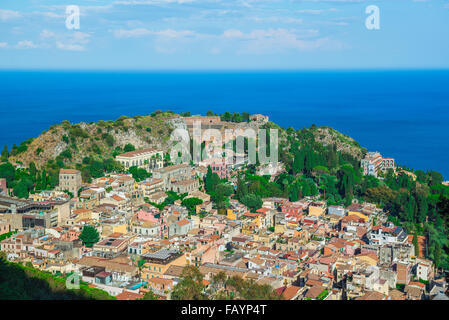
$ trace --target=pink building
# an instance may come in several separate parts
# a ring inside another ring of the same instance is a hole
[[[290,202],[287,202],[281,205],[281,211],[282,213],[291,214],[301,214],[303,211],[303,206],[299,204]]]
[[[74,230],[70,230],[66,232],[61,236],[61,240],[66,241],[70,241],[70,242],[74,241],[78,239],[81,232]]]
[[[158,219],[153,215],[157,214],[156,212],[140,210],[140,211],[137,212],[137,219],[142,221],[146,221],[156,223],[158,222]]]
[[[215,173],[222,179],[231,177],[230,176],[230,169],[226,163],[226,162],[225,158],[210,158],[212,159],[207,159],[201,162],[200,165],[206,167],[210,166],[213,173]]]
[[[218,174],[217,175],[222,179],[231,177],[230,176],[230,172],[228,169],[227,165],[224,160],[220,162],[216,162],[212,163],[211,167],[213,172]]]

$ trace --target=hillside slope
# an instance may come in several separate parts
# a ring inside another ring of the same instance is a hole
[[[127,117],[123,116],[115,121],[102,121],[87,123],[71,124],[67,121],[51,126],[49,130],[44,132],[38,137],[27,140],[13,150],[8,160],[13,163],[20,163],[27,166],[33,161],[38,169],[45,167],[49,161],[58,161],[65,166],[72,166],[82,162],[83,158],[88,157],[96,158],[100,156],[106,159],[124,152],[126,145],[131,144],[137,149],[150,147],[168,149],[169,137],[174,128],[172,120],[181,117],[169,111],[165,112],[159,111],[146,116]],[[365,150],[353,139],[329,127],[313,127],[309,129],[303,129],[313,134],[316,142],[324,146],[335,144],[338,151],[349,154],[357,159],[361,159]],[[280,129],[280,141],[286,141],[291,132],[287,129],[282,128],[270,121],[267,127]]]
[[[172,128],[168,120],[176,116],[169,112],[145,116],[128,117],[124,116],[115,121],[101,121],[94,123],[87,123],[71,124],[67,121],[51,126],[49,130],[42,133],[39,137],[27,140],[14,150],[13,148],[9,161],[13,163],[21,163],[28,167],[30,162],[34,162],[37,168],[42,168],[50,160],[62,160],[66,166],[81,162],[84,157],[95,157],[99,155],[106,158],[123,152],[124,148],[127,144],[133,145],[136,149],[149,147],[162,148],[167,144]]]

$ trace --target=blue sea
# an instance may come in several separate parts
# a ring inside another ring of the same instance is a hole
[[[149,114],[157,109],[179,112],[189,111],[193,114],[205,114],[208,109],[221,114],[225,111],[259,113],[265,114],[281,126],[299,128],[312,126],[330,126],[352,137],[369,150],[381,152],[385,156],[394,157],[398,163],[416,169],[440,171],[447,180],[449,175],[449,71],[429,71],[322,71],[288,72],[46,72],[0,71],[0,146],[17,144],[30,137],[35,137],[55,123],[67,120],[73,123],[115,119],[123,115],[131,116]]]

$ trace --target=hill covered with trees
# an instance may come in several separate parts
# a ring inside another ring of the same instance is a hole
[[[215,206],[221,213],[225,212],[231,198],[237,199],[254,211],[262,206],[262,198],[272,196],[289,198],[292,202],[308,195],[324,201],[329,205],[349,205],[355,200],[375,203],[387,212],[391,221],[404,227],[409,234],[425,236],[427,240],[427,254],[440,268],[449,269],[449,187],[442,184],[443,178],[441,174],[432,170],[425,171],[399,167],[396,174],[391,170],[377,178],[370,176],[363,176],[360,161],[366,152],[355,140],[328,127],[292,128],[283,128],[272,122],[267,122],[262,128],[279,130],[279,141],[278,158],[285,170],[276,176],[256,176],[258,164],[249,166],[236,177],[236,189],[225,179],[221,179],[209,169],[205,178],[205,191],[210,194]],[[120,153],[147,146],[163,147],[171,129],[168,120],[176,116],[171,112],[156,111],[147,117],[122,117],[115,121],[101,121],[89,124],[71,124],[65,121],[61,125],[56,125],[36,139],[30,139],[10,151],[4,150],[0,167],[0,177],[5,179],[16,196],[25,198],[32,192],[54,188],[58,183],[59,168],[75,168],[81,170],[84,182],[103,176],[108,172],[126,172],[113,158]],[[221,115],[221,121],[250,122],[248,113],[239,114],[227,112]],[[139,181],[148,175],[137,168],[129,168],[129,172]],[[24,168],[14,167],[11,163],[25,163]],[[209,111],[207,115],[217,115]],[[190,113],[183,113],[187,118]],[[402,168],[408,173],[401,173]],[[174,201],[176,197],[169,198]]]

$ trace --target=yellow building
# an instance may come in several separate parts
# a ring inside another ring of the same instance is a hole
[[[164,274],[170,266],[178,266],[183,267],[187,265],[186,256],[183,254],[173,250],[162,249],[156,252],[148,253],[141,257],[147,261],[144,265],[142,272],[142,279],[148,279],[156,277],[162,278]]]
[[[358,217],[366,221],[370,220],[369,219],[369,217],[361,212],[355,211],[348,211],[348,216],[349,216],[353,215]]]
[[[360,254],[355,257],[360,261],[365,263],[371,266],[376,266],[379,261],[376,255],[368,253],[369,254]]]
[[[309,215],[314,216],[323,216],[325,212],[324,208],[320,206],[309,206],[308,210],[309,214]]]
[[[242,230],[241,232],[246,235],[250,235],[254,234],[255,231],[258,230],[263,227],[262,224],[262,215],[253,213],[246,212],[242,217],[243,218],[242,225]]]
[[[276,238],[274,234],[275,233],[260,232],[259,233],[254,235],[254,241],[261,243],[262,245],[270,247],[275,240]]]
[[[127,224],[125,223],[113,223],[111,224],[107,223],[103,223],[102,226],[102,231],[101,235],[104,236],[108,236],[115,233],[120,233],[125,234],[128,232],[127,229]]]
[[[71,212],[74,216],[74,219],[75,223],[79,223],[81,221],[87,221],[85,220],[91,221],[89,220],[98,221],[99,219],[99,213],[93,211],[89,209],[77,209]]]
[[[283,233],[286,231],[286,226],[281,224],[277,224],[275,225],[275,229],[274,231],[276,234]]]
[[[227,209],[227,219],[232,220],[236,220],[237,216],[232,209]]]
[[[297,222],[287,222],[287,229],[297,229],[299,226],[299,221],[295,221]]]

